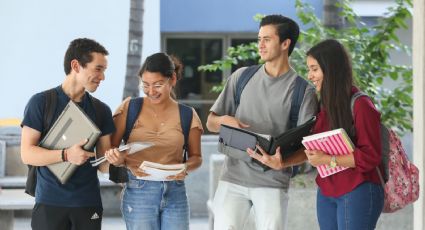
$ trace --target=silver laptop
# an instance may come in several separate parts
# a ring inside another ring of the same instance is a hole
[[[101,133],[101,132],[80,107],[73,102],[71,100],[64,109],[49,131],[40,143],[40,146],[49,149],[59,149],[68,148],[84,139],[88,139],[88,142],[82,147],[86,150],[91,149],[96,143]],[[53,164],[47,166],[51,172],[55,175],[62,184],[65,184],[72,175],[78,166],[67,162],[61,162]]]

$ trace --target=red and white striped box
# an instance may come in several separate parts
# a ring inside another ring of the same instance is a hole
[[[302,143],[307,150],[320,150],[330,155],[344,155],[348,154],[354,150],[354,146],[344,129],[341,128],[333,130],[312,135],[304,137]],[[347,169],[347,167],[337,166],[333,168],[330,168],[329,165],[324,164],[317,167],[318,173],[323,178],[334,174],[343,170]]]

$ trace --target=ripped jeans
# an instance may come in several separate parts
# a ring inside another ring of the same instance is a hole
[[[127,230],[137,230],[141,229],[146,230],[163,230],[167,229],[180,230],[189,230],[189,208],[184,181],[150,181],[137,179],[129,172],[129,182],[126,183],[123,189],[121,207],[122,214],[125,221]]]

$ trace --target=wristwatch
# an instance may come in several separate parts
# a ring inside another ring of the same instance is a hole
[[[329,168],[333,169],[334,168],[337,166],[336,157],[337,156],[332,156],[330,161],[329,164]]]

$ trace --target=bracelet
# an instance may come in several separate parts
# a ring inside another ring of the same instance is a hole
[[[331,156],[331,159],[329,164],[329,168],[333,169],[334,168],[337,166],[336,157],[337,156]]]
[[[61,157],[63,162],[66,162],[67,160],[66,152],[66,148],[63,148],[61,152]]]

